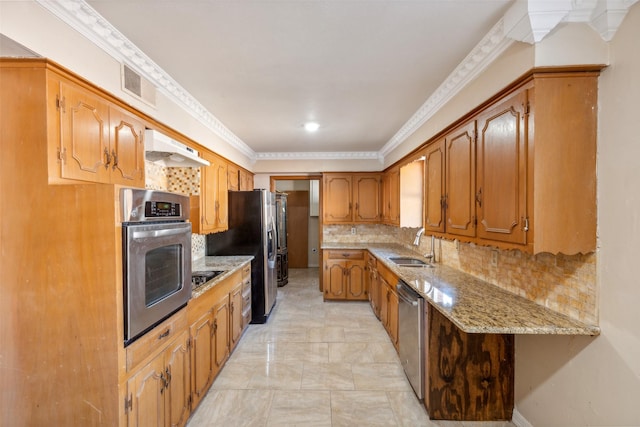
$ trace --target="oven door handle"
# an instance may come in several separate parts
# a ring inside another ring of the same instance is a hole
[[[185,230],[184,228],[177,228],[175,229],[149,230],[141,231],[133,231],[132,236],[133,239],[150,238],[164,237],[168,236],[179,235],[184,234]]]

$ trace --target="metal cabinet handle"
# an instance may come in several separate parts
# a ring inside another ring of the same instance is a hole
[[[107,169],[111,162],[111,156],[107,148],[104,149],[105,161],[105,169],[106,167]]]
[[[476,194],[475,199],[476,197],[476,202],[478,203],[479,207],[482,207],[482,188],[480,188]]]
[[[113,151],[112,149],[112,154],[111,156],[113,160],[113,164],[112,169],[116,169],[118,165],[118,157],[114,149]]]
[[[166,337],[169,336],[170,332],[170,328],[167,329],[167,330],[162,333],[158,336],[158,340],[161,340]]]

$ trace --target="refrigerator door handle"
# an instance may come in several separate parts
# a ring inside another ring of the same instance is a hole
[[[274,234],[273,229],[271,229],[267,231],[267,242],[268,260],[273,261],[271,260],[275,260],[275,253]]]

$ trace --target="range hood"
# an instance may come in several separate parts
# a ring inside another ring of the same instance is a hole
[[[210,164],[207,160],[200,158],[197,151],[155,130],[145,130],[145,158],[149,161],[169,167],[194,167],[209,166]]]

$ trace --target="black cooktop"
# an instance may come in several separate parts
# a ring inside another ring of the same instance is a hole
[[[196,289],[204,284],[210,280],[223,273],[223,271],[193,271],[192,274],[192,280],[191,278],[193,289]]]

